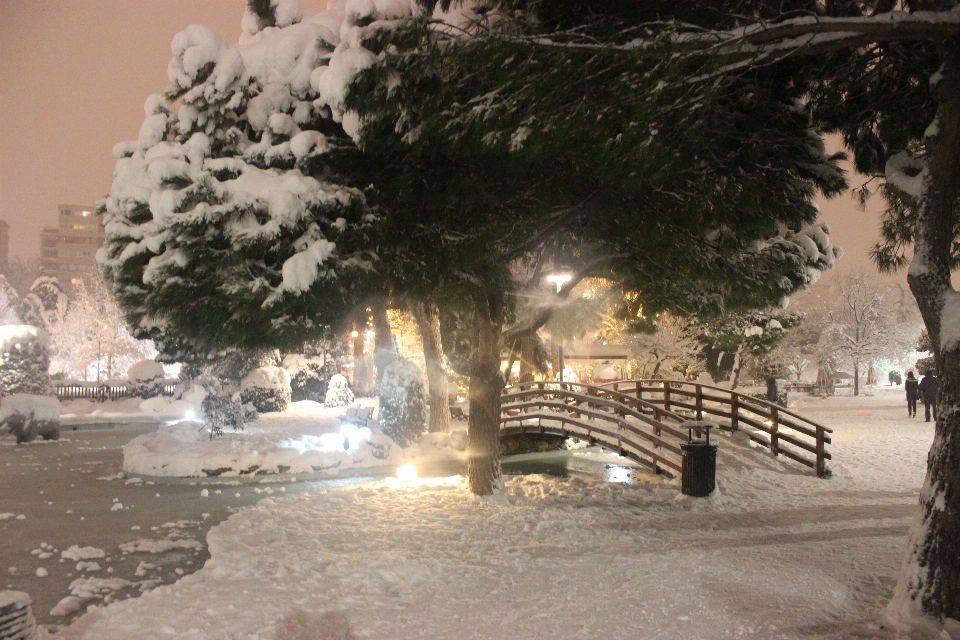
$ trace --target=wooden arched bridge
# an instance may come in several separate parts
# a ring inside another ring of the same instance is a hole
[[[825,462],[832,458],[826,450],[832,430],[778,405],[727,389],[698,383],[646,379],[620,381],[599,385],[549,381],[529,382],[505,388],[501,400],[501,436],[540,434],[579,438],[616,452],[670,478],[681,475],[681,445],[687,441],[689,432],[708,421],[725,430],[746,432],[752,440],[769,449],[774,455],[783,456],[812,469],[820,478],[830,475]]]

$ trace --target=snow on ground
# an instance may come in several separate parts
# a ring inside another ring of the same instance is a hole
[[[834,429],[832,479],[823,480],[750,446],[742,434],[719,437],[718,490],[708,499],[683,498],[676,484],[620,484],[538,476],[510,477],[500,496],[474,498],[460,477],[405,482],[388,480],[306,495],[266,498],[210,531],[207,542],[212,556],[202,570],[137,598],[96,608],[56,636],[68,640],[125,640],[132,637],[273,640],[298,620],[311,630],[305,638],[327,638],[324,623],[347,619],[359,638],[799,638],[895,637],[883,626],[882,609],[892,593],[932,439],[933,425],[906,418],[900,391],[878,390],[872,398],[802,399],[796,409]]]

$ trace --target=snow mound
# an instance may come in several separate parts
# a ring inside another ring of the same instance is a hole
[[[18,414],[26,418],[45,421],[58,421],[61,413],[61,404],[55,397],[18,393],[0,399],[0,422],[13,415]]]

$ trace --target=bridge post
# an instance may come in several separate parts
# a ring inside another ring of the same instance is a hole
[[[700,384],[696,384],[696,395],[695,399],[696,413],[696,420],[703,420],[703,400],[702,387]]]
[[[816,428],[816,472],[818,477],[822,478],[826,477],[824,430],[818,426]]]
[[[731,392],[731,401],[730,405],[731,409],[731,431],[737,431],[739,427],[739,395],[735,392]]]
[[[664,406],[665,410],[670,411],[670,389],[668,381],[664,380],[663,382],[664,394]]]
[[[778,424],[779,420],[778,415],[778,408],[775,406],[771,406],[771,422],[770,445],[770,450],[775,456],[779,453],[778,449],[779,445],[778,430]]]

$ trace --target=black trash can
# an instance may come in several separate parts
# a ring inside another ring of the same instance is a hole
[[[699,441],[681,444],[681,458],[682,494],[694,497],[706,497],[715,490],[717,446],[707,442]]]

